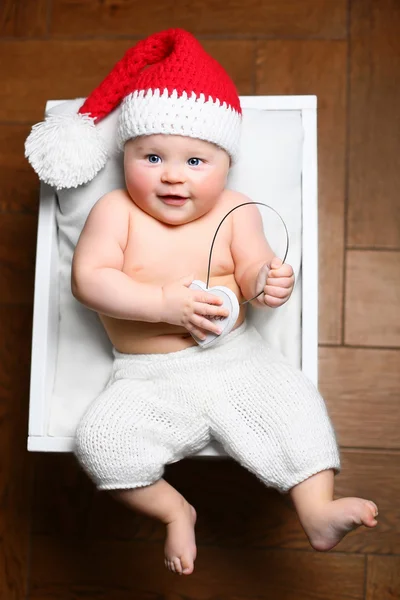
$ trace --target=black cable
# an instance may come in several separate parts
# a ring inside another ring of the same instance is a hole
[[[207,290],[209,287],[210,272],[211,266],[212,252],[217,234],[225,219],[235,210],[243,206],[255,204],[256,205],[262,205],[272,210],[280,219],[285,229],[287,242],[286,249],[283,260],[282,261],[282,265],[285,261],[288,253],[289,247],[289,236],[287,228],[285,223],[283,219],[279,213],[272,207],[264,203],[260,202],[253,202],[251,201],[238,205],[229,211],[223,218],[219,224],[214,235],[211,246],[209,256],[207,277],[206,286]],[[243,305],[250,302],[256,298],[264,292],[262,290],[252,298],[239,304]]]

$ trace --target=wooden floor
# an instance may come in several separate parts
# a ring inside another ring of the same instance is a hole
[[[95,600],[392,600],[400,597],[400,198],[400,0],[151,0],[1,0],[0,11],[0,477],[0,600]],[[198,557],[195,574],[181,579],[164,571],[161,527],[122,508],[105,495],[97,494],[69,455],[33,455],[26,452],[31,325],[39,183],[23,157],[23,143],[32,124],[41,119],[46,99],[86,96],[130,46],[145,35],[174,25],[190,29],[231,73],[241,94],[318,94],[319,110],[320,330],[320,386],[329,407],[342,446],[343,470],[337,480],[337,494],[367,496],[378,502],[381,520],[375,531],[360,530],[348,536],[333,552],[321,554],[311,551],[287,497],[269,491],[233,462],[184,462],[169,469],[168,477],[198,509]]]

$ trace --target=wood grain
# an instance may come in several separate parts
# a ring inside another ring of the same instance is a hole
[[[289,496],[267,489],[258,480],[232,461],[186,460],[168,468],[166,479],[194,505],[198,513],[196,532],[199,548],[219,547],[223,548],[236,547],[251,555],[254,548],[272,548],[312,550],[300,525]],[[96,492],[78,469],[71,457],[55,456],[39,456],[36,465],[36,480],[32,518],[34,535],[64,538],[72,537],[84,540],[122,540],[134,542],[152,542],[156,551],[162,553],[164,530],[159,523],[131,512],[116,502],[107,494]],[[342,451],[342,472],[336,479],[337,496],[359,496],[374,499],[380,507],[380,523],[374,532],[361,527],[343,539],[333,552],[395,552],[400,550],[400,514],[398,505],[390,501],[400,490],[399,453],[376,451],[356,451],[348,449]]]
[[[282,600],[309,600],[311,595],[319,600],[363,600],[364,556],[337,554],[321,554],[309,552],[254,549],[249,553],[240,548],[228,547],[224,548],[210,547],[200,549],[194,574],[189,577],[177,577],[167,572],[163,564],[162,548],[155,548],[151,542],[134,543],[116,540],[104,542],[81,541],[44,536],[35,536],[32,558],[32,597],[36,599],[47,595],[52,597],[62,590],[69,592],[83,587],[87,589],[87,596],[92,597],[94,591],[111,594],[115,588],[121,592],[146,593],[152,598],[162,597],[186,600],[204,600],[211,597],[224,600],[257,598],[261,599],[278,598]]]
[[[24,38],[39,37],[45,36],[47,32],[47,26],[48,0],[3,0],[0,4],[0,37]]]
[[[18,304],[23,303],[31,306],[33,301],[34,271],[36,248],[37,217],[32,215],[0,213],[0,304]]]
[[[377,247],[389,249],[400,248],[400,113],[398,109],[400,102],[399,70],[400,66],[399,34],[400,28],[400,3],[396,0],[353,0],[351,16],[351,44],[350,117],[348,236],[347,243],[354,247]]]
[[[257,94],[305,94],[316,94],[318,98],[318,158],[319,180],[319,224],[320,302],[319,339],[321,343],[339,344],[341,339],[344,237],[345,148],[346,120],[346,58],[347,46],[344,42],[296,41],[257,42]]]
[[[24,156],[24,143],[26,138],[30,131],[30,127],[26,125],[0,124],[0,178],[1,182],[0,191],[0,212],[28,212],[37,215],[39,200],[39,181],[33,170]]]
[[[400,252],[368,251],[352,250],[347,252],[346,289],[345,322],[345,343],[355,345],[391,347],[400,347],[400,277]]]
[[[341,348],[319,348],[319,388],[325,399],[341,445],[348,447],[391,448],[400,449],[399,425],[400,421],[400,350],[357,349]]]
[[[396,556],[369,556],[367,564],[367,589],[366,600],[397,600],[400,596],[400,557]]]
[[[223,2],[216,0],[153,0],[150,11],[144,2],[137,0],[127,2],[123,0],[102,1],[88,0],[81,2],[74,0],[53,0],[51,31],[52,36],[123,35],[136,35],[141,37],[169,27],[180,27],[199,35],[277,36],[312,37],[342,39],[347,36],[347,11],[346,0],[286,0],[283,11],[280,0],[248,0],[244,3],[237,0],[227,0]]]
[[[0,565],[0,598],[7,600],[21,600],[25,597],[27,590],[28,564],[28,552],[30,528],[30,512],[31,490],[30,467],[26,449],[30,355],[31,307],[15,306],[7,307],[0,304],[0,402]]]
[[[342,452],[342,471],[336,480],[336,493],[340,496],[355,496],[373,500],[378,506],[379,511],[378,526],[373,529],[360,528],[346,537],[340,544],[340,549],[344,551],[387,554],[400,553],[400,507],[398,502],[394,500],[400,493],[400,455],[399,451],[381,450],[355,450],[347,449]]]
[[[86,96],[99,85],[102,80],[109,72],[117,61],[121,59],[126,50],[134,44],[134,40],[92,40],[88,41],[50,41],[0,42],[0,53],[8,57],[3,67],[4,75],[7,81],[7,86],[0,86],[0,120],[18,122],[35,122],[42,119],[46,102],[50,99],[67,99]],[[229,72],[236,84],[240,94],[249,94],[253,93],[254,69],[254,43],[250,41],[216,41],[210,40],[203,45]],[[37,76],[40,64],[41,76]]]

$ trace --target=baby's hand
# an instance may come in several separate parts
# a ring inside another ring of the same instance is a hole
[[[189,287],[195,278],[194,274],[182,278],[174,282],[166,284],[162,287],[162,300],[161,321],[172,324],[183,326],[191,333],[202,339],[206,338],[204,331],[212,332],[218,335],[222,331],[217,324],[213,323],[208,317],[214,318],[217,316],[224,317],[228,317],[228,310],[221,307],[223,300],[217,296],[205,291],[189,289]]]
[[[257,300],[264,305],[275,308],[284,304],[289,298],[293,290],[294,284],[294,275],[292,267],[286,263],[282,265],[282,261],[278,257],[274,257],[269,264],[265,264],[260,270],[257,279],[257,292],[263,285],[263,294],[258,296]]]

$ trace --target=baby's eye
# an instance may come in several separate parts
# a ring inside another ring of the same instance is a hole
[[[189,166],[197,166],[201,163],[201,159],[195,157],[191,157],[193,158],[188,159],[187,163],[188,161]]]
[[[155,164],[159,163],[161,160],[161,159],[158,155],[152,154],[148,155],[146,156],[148,157],[146,157],[150,163]]]

